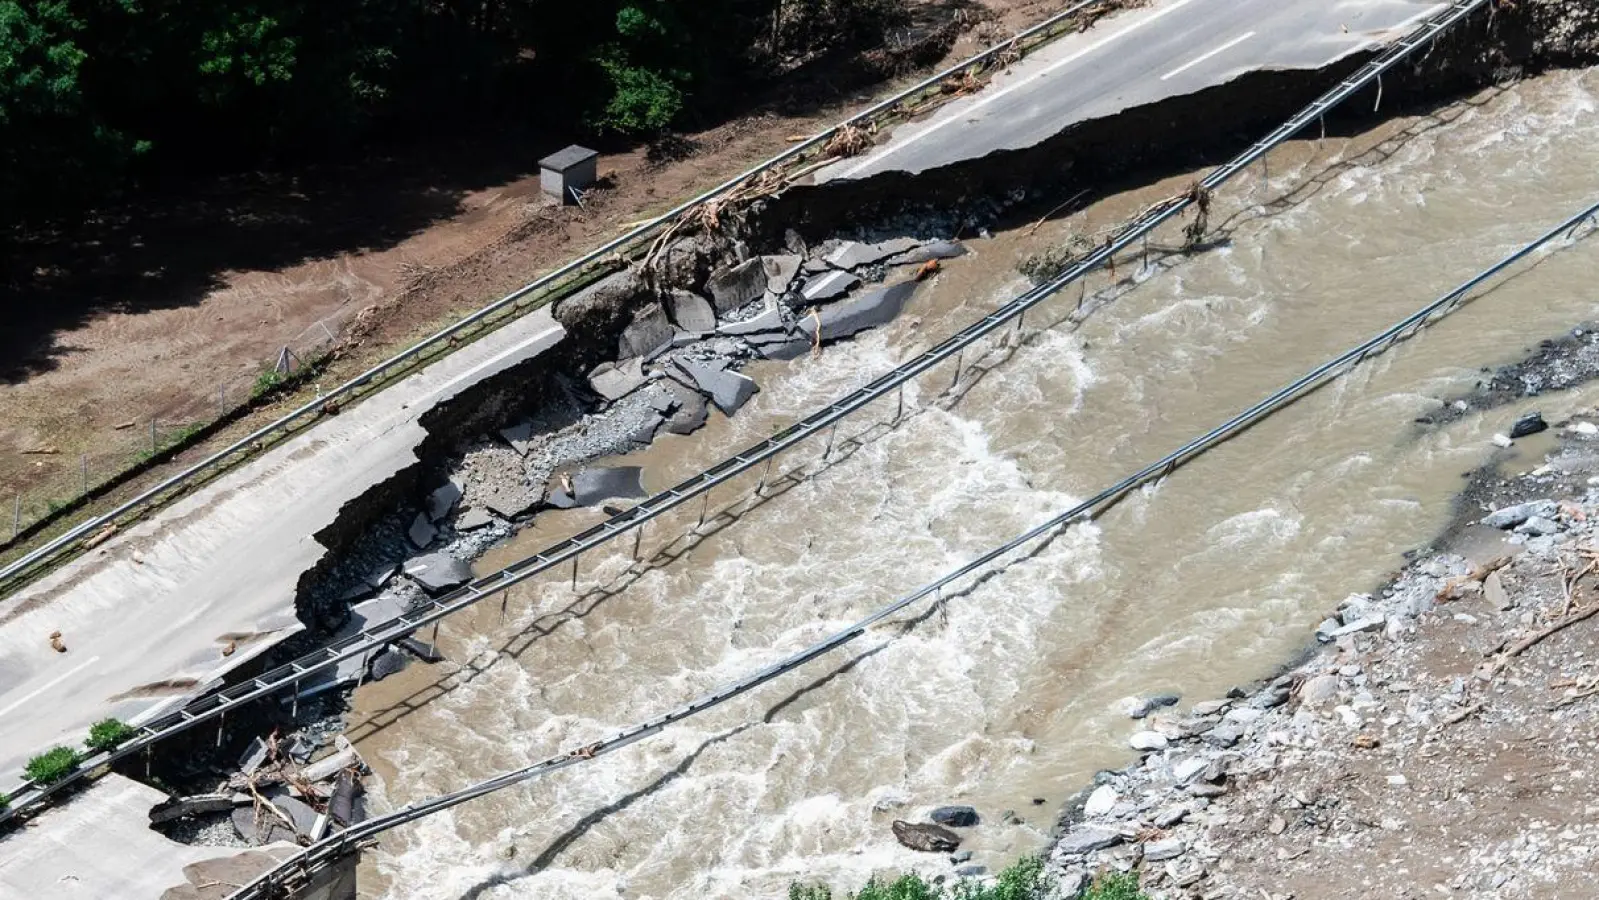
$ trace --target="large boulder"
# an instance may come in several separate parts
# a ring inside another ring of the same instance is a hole
[[[768,277],[761,259],[753,258],[717,271],[710,276],[707,286],[717,313],[729,312],[765,295]]]
[[[939,825],[928,823],[911,823],[896,819],[891,825],[892,832],[898,841],[907,848],[923,852],[938,853],[952,852],[959,847],[961,840],[958,835]]]

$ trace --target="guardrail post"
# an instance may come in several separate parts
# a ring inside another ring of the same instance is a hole
[[[824,448],[823,459],[824,461],[828,459],[833,448],[837,427],[836,420],[829,429],[828,439]]]
[[[894,421],[896,425],[902,421],[904,412],[904,382],[899,385],[897,392],[897,406]]]
[[[577,590],[577,586],[579,566],[580,554],[574,555],[572,563],[571,588],[575,593]]]
[[[757,496],[761,496],[766,486],[767,480],[775,460],[775,455],[769,456],[768,457],[761,477],[757,485],[756,492]]]
[[[20,492],[15,496],[12,540],[15,540],[20,531],[20,519],[21,497]]]
[[[225,723],[225,718],[226,714],[225,711],[218,716],[218,728],[216,740],[216,747],[219,748],[222,746]]]
[[[641,521],[634,531],[635,535],[635,539],[632,553],[632,557],[634,561],[640,560],[641,543],[643,531],[647,524],[647,521]]]
[[[501,623],[502,625],[506,622],[509,593],[509,588],[506,588],[502,594],[502,601],[500,610],[501,614]]]
[[[711,491],[708,487],[703,495],[702,508],[697,525],[702,527],[706,520],[708,513],[708,507],[710,499]]]
[[[953,390],[959,385],[963,364],[964,348],[957,353],[954,369],[954,375],[951,384],[947,390]]]
[[[89,490],[89,480],[88,461],[87,454],[81,455],[81,465],[83,488],[83,493],[87,494]]]

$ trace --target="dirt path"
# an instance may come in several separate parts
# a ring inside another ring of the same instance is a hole
[[[453,168],[377,160],[361,171],[325,172],[249,186],[225,185],[181,208],[151,211],[160,240],[137,240],[97,258],[94,237],[72,246],[72,254],[34,273],[40,285],[0,347],[0,506],[26,524],[151,450],[244,398],[284,346],[305,356],[359,321],[362,338],[321,380],[334,385],[390,352],[608,239],[627,227],[782,150],[793,136],[812,133],[870,101],[865,93],[794,114],[760,112],[687,136],[695,150],[686,158],[662,165],[648,160],[645,148],[601,157],[601,182],[582,209],[557,206],[540,194],[531,150],[524,171],[498,172],[492,159],[474,179],[428,175]],[[1048,0],[985,0],[965,8],[928,0],[923,16],[958,16],[965,27],[944,58],[953,62],[1061,8]],[[85,230],[115,234],[125,221],[92,221]],[[920,71],[875,89],[881,95],[926,73]],[[278,412],[265,409],[250,418],[252,428]]]

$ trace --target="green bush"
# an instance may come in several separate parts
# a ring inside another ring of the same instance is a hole
[[[1048,895],[1051,884],[1041,858],[1027,857],[1000,872],[991,884],[976,880],[963,879],[947,885],[933,884],[914,874],[902,875],[890,881],[872,880],[858,892],[847,896],[847,900],[1041,900]],[[792,884],[789,893],[790,900],[833,900],[831,889],[824,885]],[[1092,900],[1142,900],[1142,895],[1107,894],[1099,897],[1091,893]]]
[[[77,768],[82,758],[80,752],[74,749],[65,747],[56,747],[29,760],[25,768],[25,773],[31,782],[42,786],[55,783],[68,775]]]
[[[1084,895],[1083,900],[1148,900],[1148,896],[1139,889],[1137,876],[1129,873],[1114,873],[1105,875],[1096,881]]]
[[[9,807],[9,797],[5,792],[0,792],[0,811],[3,811]]]
[[[270,393],[286,382],[286,376],[275,368],[269,368],[260,373],[252,386],[251,395],[252,399],[262,397]]]
[[[109,718],[92,725],[85,745],[94,750],[104,752],[110,752],[136,734],[136,729],[114,718]]]

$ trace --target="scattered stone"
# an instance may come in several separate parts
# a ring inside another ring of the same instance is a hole
[[[461,499],[463,495],[462,487],[453,480],[449,480],[432,492],[427,499],[426,504],[427,513],[431,521],[438,522],[447,516]]]
[[[712,331],[716,326],[716,314],[709,301],[695,293],[683,290],[674,290],[668,295],[667,302],[672,319],[683,331],[691,333],[704,333]]]
[[[1286,830],[1287,824],[1284,818],[1280,815],[1274,815],[1268,824],[1267,829],[1272,835],[1280,835]]]
[[[976,810],[970,806],[943,806],[933,809],[929,814],[929,819],[936,824],[952,827],[972,827],[979,824],[980,818]]]
[[[1515,605],[1504,588],[1503,581],[1498,571],[1489,574],[1483,581],[1484,598],[1495,611],[1506,611],[1512,609]]]
[[[419,549],[425,549],[437,536],[438,530],[431,522],[426,513],[418,513],[408,530],[408,536],[411,542]]]
[[[955,873],[959,878],[977,878],[986,874],[987,868],[981,865],[969,865],[958,868]]]
[[[1143,859],[1146,863],[1155,862],[1161,862],[1179,857],[1186,852],[1186,847],[1180,839],[1171,838],[1167,839],[1146,842],[1143,846]]]
[[[1203,734],[1201,739],[1209,745],[1224,749],[1230,748],[1237,744],[1244,734],[1244,728],[1236,723],[1224,723],[1210,729]]]
[[[961,840],[958,835],[939,825],[928,823],[910,823],[900,820],[891,823],[891,830],[898,841],[907,848],[921,852],[948,853],[955,851],[959,846]]]
[[[1190,814],[1190,808],[1184,803],[1163,808],[1152,817],[1151,822],[1156,828],[1168,829],[1182,822]]]
[[[1558,534],[1561,529],[1557,522],[1539,515],[1533,515],[1513,529],[1515,533],[1533,536],[1544,536]]]
[[[1382,629],[1387,619],[1383,614],[1379,613],[1369,618],[1356,620],[1332,631],[1324,637],[1317,635],[1327,642],[1336,641],[1338,638],[1359,633],[1378,631]]]
[[[1078,827],[1060,839],[1056,848],[1061,854],[1082,855],[1114,846],[1123,842],[1123,836],[1118,832],[1096,827]]]
[[[1101,785],[1092,792],[1083,806],[1083,815],[1088,818],[1098,818],[1106,815],[1114,809],[1120,798],[1114,788],[1109,785]]]
[[[1518,419],[1513,425],[1508,435],[1512,440],[1540,433],[1548,429],[1548,424],[1539,412],[1531,412]]]
[[[1232,705],[1232,700],[1222,700],[1202,701],[1194,704],[1190,711],[1197,716],[1210,716],[1220,713]]]
[[[758,258],[754,258],[722,269],[711,275],[707,285],[716,312],[723,314],[735,310],[764,295],[768,279],[762,260]]]
[[[438,593],[447,591],[466,583],[472,576],[470,565],[463,561],[442,553],[435,553],[416,557],[404,565],[405,574],[418,582],[423,588],[431,593]]]
[[[846,272],[832,271],[814,276],[806,280],[800,291],[801,297],[806,304],[815,304],[825,302],[842,296],[861,282],[857,276]]]
[[[1316,676],[1305,681],[1299,692],[1300,704],[1314,709],[1336,699],[1341,685],[1337,676],[1324,674]]]
[[[957,852],[950,857],[950,863],[958,865],[970,861],[973,857],[973,852],[969,850],[962,850]]]
[[[1491,438],[1491,442],[1495,445],[1501,448],[1509,448],[1513,443],[1512,439],[1503,434],[1495,433]]]
[[[1212,798],[1221,796],[1227,792],[1225,786],[1206,782],[1196,782],[1198,783],[1189,784],[1186,789],[1192,795],[1197,797]]]
[[[1150,752],[1164,750],[1169,745],[1169,741],[1162,733],[1151,731],[1142,731],[1131,736],[1129,743],[1132,748],[1139,751]]]
[[[1541,499],[1518,504],[1498,509],[1490,513],[1481,520],[1482,525],[1503,530],[1509,530],[1523,523],[1533,516],[1552,517],[1557,514],[1557,505],[1553,500]]]
[[[1137,700],[1129,712],[1129,716],[1137,721],[1145,718],[1156,710],[1176,705],[1181,699],[1179,695],[1168,693],[1155,695]]]
[[[1174,779],[1178,784],[1185,784],[1193,780],[1206,770],[1208,763],[1204,758],[1195,756],[1184,760],[1171,767]]]

